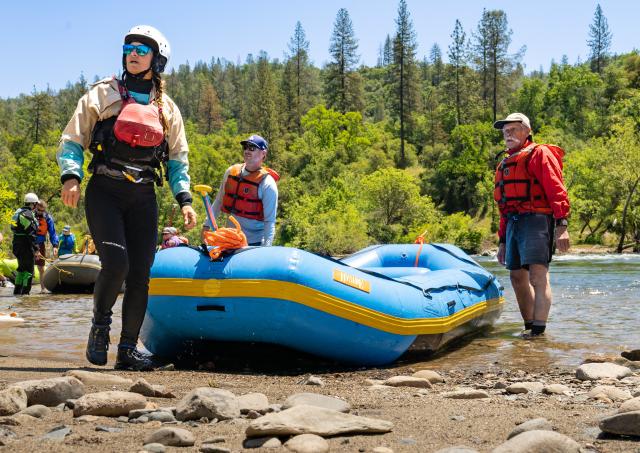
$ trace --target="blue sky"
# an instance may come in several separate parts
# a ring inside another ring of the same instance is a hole
[[[97,76],[108,76],[119,71],[122,36],[134,24],[149,24],[158,27],[170,40],[172,52],[169,68],[187,62],[208,61],[213,57],[223,57],[231,61],[244,61],[247,55],[264,50],[273,58],[282,58],[297,21],[300,20],[310,42],[310,56],[315,65],[321,65],[329,61],[328,46],[338,8],[347,8],[353,23],[362,64],[375,65],[379,47],[386,35],[394,32],[398,0],[258,1],[195,0],[169,1],[64,1],[26,0],[3,3],[0,9],[3,18],[0,30],[0,52],[3,62],[0,72],[0,97],[5,98],[31,92],[34,86],[39,90],[63,88],[67,81],[76,81],[82,72],[90,82]],[[511,52],[527,45],[524,61],[527,71],[548,67],[552,59],[559,61],[565,53],[571,63],[588,57],[587,34],[598,1],[589,0],[487,1],[457,0],[434,1],[407,0],[418,41],[418,57],[427,56],[433,44],[438,42],[445,56],[456,18],[460,20],[468,37],[476,27],[484,8],[505,10],[513,32]],[[600,0],[600,4],[613,34],[612,52],[623,53],[639,47],[640,35],[637,31],[637,21],[640,16],[640,1]]]

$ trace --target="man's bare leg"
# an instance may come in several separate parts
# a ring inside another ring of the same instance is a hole
[[[535,304],[534,293],[534,288],[531,286],[529,273],[526,269],[510,270],[510,278],[516,297],[522,318],[526,323],[534,320],[534,308]]]
[[[543,332],[547,321],[552,301],[552,293],[549,281],[549,274],[547,266],[539,264],[531,264],[529,271],[529,278],[534,290],[534,301],[533,321],[536,328],[532,329],[532,333],[536,334],[536,330]]]

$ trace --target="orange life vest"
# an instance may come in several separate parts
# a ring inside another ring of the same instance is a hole
[[[552,215],[552,210],[541,185],[537,179],[526,170],[533,151],[538,147],[544,145],[533,144],[503,159],[497,167],[495,177],[494,198],[498,204],[502,213],[516,213],[533,212]]]
[[[272,175],[277,182],[277,173],[267,167],[263,167],[245,176],[241,176],[243,164],[236,164],[231,167],[224,188],[224,193],[221,210],[226,213],[237,215],[245,218],[263,221],[264,219],[263,204],[258,195],[258,188],[263,179],[268,175]]]
[[[46,215],[41,215],[43,216],[37,216],[38,226],[38,228],[36,234],[39,236],[46,236],[48,231],[48,227],[47,222]]]

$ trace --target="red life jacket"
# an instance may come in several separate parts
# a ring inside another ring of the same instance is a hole
[[[48,231],[47,219],[46,219],[45,215],[41,215],[43,216],[36,216],[36,219],[38,223],[38,227],[36,233],[36,235],[41,236],[46,236]]]
[[[267,175],[271,175],[277,183],[279,176],[273,169],[263,167],[242,177],[241,175],[244,164],[236,164],[231,167],[225,184],[221,210],[226,213],[237,215],[245,218],[263,221],[264,217],[263,204],[258,195],[258,189],[261,182]]]
[[[497,202],[502,213],[516,213],[533,212],[545,214],[552,214],[553,212],[540,183],[534,176],[529,174],[527,167],[532,154],[539,147],[558,148],[553,145],[540,145],[533,143],[525,148],[503,159],[496,169],[495,177],[494,198]],[[561,156],[563,153],[554,153]]]

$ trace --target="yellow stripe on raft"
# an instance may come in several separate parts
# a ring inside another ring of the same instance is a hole
[[[356,322],[363,325],[394,334],[407,335],[419,335],[445,333],[475,318],[499,309],[504,303],[503,297],[477,303],[450,316],[438,318],[422,318],[412,319],[400,318],[361,306],[306,286],[290,282],[267,280],[235,279],[213,279],[209,280],[199,279],[155,278],[150,281],[149,296],[177,296],[219,298],[265,298],[286,300],[310,307],[329,314]]]

